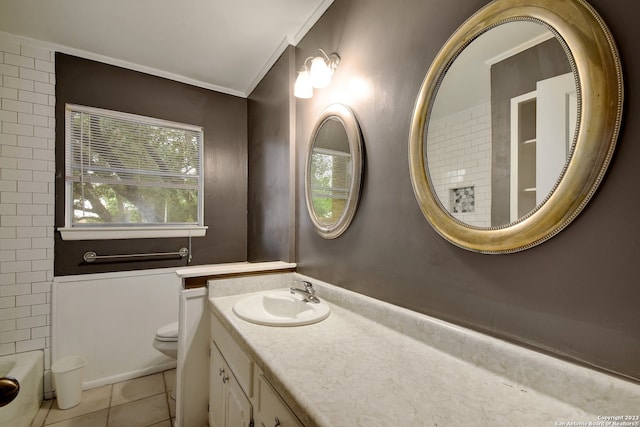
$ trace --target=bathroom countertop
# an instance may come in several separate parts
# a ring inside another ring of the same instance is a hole
[[[640,414],[640,387],[617,379],[610,379],[622,390],[614,391],[605,376],[605,394],[572,389],[593,380],[591,371],[585,369],[588,380],[571,381],[559,380],[565,390],[559,390],[559,396],[571,392],[580,396],[563,399],[540,392],[538,387],[530,387],[448,353],[388,326],[343,307],[348,305],[335,296],[338,291],[319,285],[316,293],[331,304],[332,313],[325,321],[301,327],[272,327],[253,324],[237,318],[232,311],[233,304],[244,295],[216,296],[210,298],[210,307],[307,427],[367,426],[456,426],[528,426],[591,425],[607,425],[604,417]],[[425,329],[418,316],[405,327],[412,329]],[[362,313],[376,312],[359,302]],[[460,328],[452,327],[453,334],[459,334]],[[520,372],[527,367],[515,366]],[[469,344],[474,339],[461,339]],[[539,375],[534,372],[525,375]]]

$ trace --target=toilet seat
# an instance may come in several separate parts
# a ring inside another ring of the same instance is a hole
[[[178,328],[179,322],[177,321],[160,327],[156,332],[152,345],[155,349],[162,353],[167,357],[176,360],[178,355]],[[175,400],[175,378],[171,387],[170,397]]]
[[[155,340],[163,342],[177,342],[178,338],[178,321],[165,325],[159,328],[156,333]]]

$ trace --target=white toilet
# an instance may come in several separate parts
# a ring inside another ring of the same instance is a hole
[[[178,321],[162,326],[158,329],[153,343],[153,347],[170,358],[177,359],[178,347]],[[175,383],[171,387],[170,397],[175,399]]]
[[[178,321],[160,327],[157,331],[153,343],[153,347],[167,356],[177,360],[178,336]]]

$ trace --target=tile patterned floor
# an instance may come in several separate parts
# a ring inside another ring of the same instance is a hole
[[[77,406],[64,410],[60,410],[54,400],[44,401],[31,426],[32,427],[173,427],[175,420],[175,401],[168,396],[175,381],[175,370],[168,371],[114,384],[83,391],[81,401]]]

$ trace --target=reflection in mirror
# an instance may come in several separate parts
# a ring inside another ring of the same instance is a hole
[[[359,198],[362,169],[362,140],[359,126],[353,112],[346,106],[339,104],[332,104],[322,112],[312,133],[305,175],[306,205],[317,233],[327,239],[333,239],[341,235],[348,227],[353,219]]]
[[[493,27],[472,41],[453,61],[442,79],[430,112],[425,144],[426,168],[433,188],[441,204],[454,217],[465,224],[483,228],[504,226],[525,216],[546,200],[561,176],[567,162],[576,130],[579,102],[576,83],[569,58],[562,45],[545,25],[537,21],[509,21]]]
[[[347,135],[344,126],[336,117],[329,117],[319,128],[312,148],[310,169],[311,195],[314,212],[319,222],[323,225],[328,226],[336,223],[342,215],[345,209],[351,181],[351,157]]]

